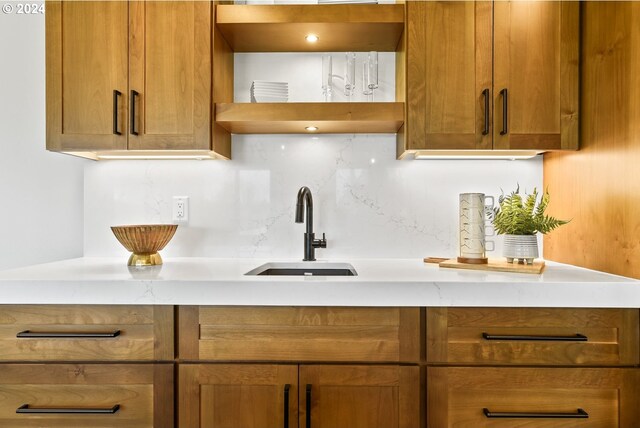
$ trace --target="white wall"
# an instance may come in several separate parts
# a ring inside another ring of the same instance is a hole
[[[15,10],[10,14],[0,12],[0,256],[0,269],[81,256],[83,251],[83,165],[87,162],[59,154],[50,153],[45,150],[45,74],[44,15],[18,15]]]

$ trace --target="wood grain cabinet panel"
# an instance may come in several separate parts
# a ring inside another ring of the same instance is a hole
[[[427,308],[427,363],[526,365],[593,365],[606,366],[637,365],[639,361],[639,313],[635,309],[482,308]]]
[[[407,118],[405,128],[408,139],[407,149],[491,149],[492,140],[488,132],[484,133],[484,118],[490,119],[492,107],[490,91],[492,83],[492,3],[487,1],[470,2],[407,2],[407,34],[405,39],[407,56],[406,81]],[[485,110],[484,98],[482,94],[486,88],[489,108]]]
[[[405,124],[397,134],[397,157],[423,150],[574,150],[578,149],[580,7],[577,1],[509,1],[441,2],[406,1],[405,6],[406,22],[404,35],[397,49],[396,66],[396,100],[406,102]]]
[[[495,149],[526,149],[549,150],[578,149],[579,71],[579,3],[574,1],[496,1],[494,5],[494,87],[495,123],[493,129]],[[507,119],[503,114],[505,101],[507,103]]]
[[[337,366],[301,365],[300,370],[299,397],[300,409],[300,427],[327,428],[345,427],[356,428],[417,428],[421,427],[420,416],[420,369],[416,366]]]
[[[47,150],[67,152],[94,159],[107,155],[125,156],[131,154],[138,156],[157,155],[164,151],[178,151],[183,155],[210,157],[230,158],[230,134],[213,122],[213,102],[233,102],[233,52],[214,25],[215,7],[214,2],[196,1],[89,1],[73,2],[46,1],[47,129]],[[214,71],[212,63],[215,59],[218,65]]]
[[[173,364],[153,365],[95,364],[0,364],[0,426],[9,427],[67,428],[71,427],[114,428],[173,428]],[[23,411],[37,411],[41,413],[16,413],[21,407]],[[68,413],[53,413],[57,409]],[[109,411],[113,413],[95,413]]]
[[[234,361],[288,361],[303,362],[307,361],[416,362],[420,359],[420,308],[353,308],[307,307],[191,307],[181,306],[179,314],[180,359],[191,360]]]
[[[130,5],[130,59],[129,82],[131,91],[136,91],[134,121],[136,128],[129,136],[129,148],[133,150],[190,149],[210,150],[211,94],[211,35],[212,3],[200,1],[173,2],[169,1],[132,1]]]
[[[173,313],[173,306],[145,306],[37,305],[0,305],[0,361],[119,361],[126,360],[135,361],[174,360]],[[95,337],[99,335],[117,333],[114,337]],[[63,337],[71,334],[79,334],[85,337]]]
[[[298,405],[298,365],[279,365],[213,364],[181,364],[179,368],[179,427],[184,428],[240,428],[297,427]]]
[[[80,151],[85,150],[121,150],[127,148],[128,76],[128,2],[95,1],[86,2],[46,1],[46,5],[47,133],[47,149],[52,150]],[[114,91],[121,93],[114,100]],[[121,135],[113,133],[115,128]]]
[[[604,368],[514,368],[428,367],[427,372],[427,419],[429,428],[466,427],[534,427],[538,428],[587,427],[607,428],[640,426],[640,369]]]

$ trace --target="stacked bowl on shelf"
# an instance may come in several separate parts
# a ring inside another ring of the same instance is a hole
[[[288,102],[288,82],[275,82],[258,80],[254,80],[250,88],[251,94],[251,103],[271,103]]]

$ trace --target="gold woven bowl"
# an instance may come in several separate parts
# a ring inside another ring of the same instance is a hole
[[[110,227],[118,241],[128,250],[132,252],[128,262],[128,266],[141,266],[162,265],[162,259],[158,251],[162,250],[173,237],[178,225],[166,224],[160,224],[158,225],[138,225],[118,226]]]

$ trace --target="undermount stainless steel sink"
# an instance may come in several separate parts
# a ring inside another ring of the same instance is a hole
[[[246,273],[245,275],[264,276],[357,276],[357,272],[351,264],[345,263],[306,262],[301,262],[297,263],[293,262],[271,262],[262,265]]]

